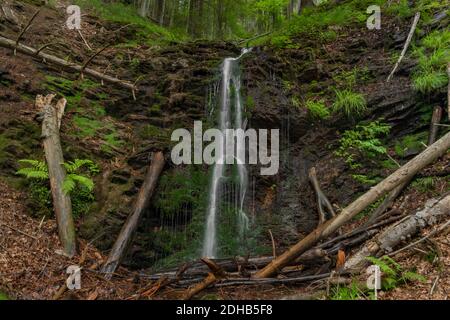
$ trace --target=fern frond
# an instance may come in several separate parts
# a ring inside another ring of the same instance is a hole
[[[94,184],[93,180],[87,177],[75,174],[70,174],[69,176],[73,181],[78,183],[80,185],[87,188],[90,192],[91,191],[94,189]]]
[[[26,177],[27,179],[46,180],[49,178],[48,172],[42,171],[37,170],[33,168],[24,168],[17,171],[17,174]]]
[[[74,190],[76,186],[76,182],[72,179],[70,175],[68,175],[65,179],[63,183],[63,191],[65,194],[69,194]]]

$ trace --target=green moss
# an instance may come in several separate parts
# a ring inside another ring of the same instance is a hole
[[[417,134],[411,135],[409,135],[404,137],[396,143],[394,149],[396,153],[399,157],[404,157],[409,153],[418,153],[425,148],[426,143],[427,141],[427,137],[426,139],[427,133],[425,132]]]
[[[161,116],[162,114],[162,112],[161,105],[157,104],[154,104],[153,106],[149,108],[150,115],[153,116]]]
[[[77,135],[83,137],[94,137],[99,129],[101,129],[103,126],[102,122],[88,118],[80,116],[75,116],[73,120],[74,123],[77,128]]]
[[[168,131],[149,124],[140,129],[138,133],[139,137],[145,140],[157,138],[157,139],[161,139],[165,140],[169,138],[169,136]]]
[[[10,300],[9,299],[9,297],[4,293],[0,291],[0,301]]]

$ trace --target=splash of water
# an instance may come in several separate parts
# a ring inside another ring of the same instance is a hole
[[[222,79],[220,95],[219,128],[222,132],[233,127],[234,125],[234,129],[245,129],[245,124],[242,99],[240,94],[241,82],[239,68],[239,60],[252,49],[244,49],[238,58],[228,58],[224,60],[222,67]],[[221,201],[221,185],[226,177],[226,168],[224,164],[227,156],[226,147],[226,143],[225,138],[219,142],[220,146],[218,152],[217,159],[220,159],[214,166],[211,181],[210,192],[203,248],[203,257],[214,258],[217,256],[217,218]],[[248,182],[248,174],[244,159],[240,159],[239,155],[246,154],[241,150],[245,150],[245,145],[237,143],[237,156],[236,160],[237,164],[239,184],[239,191],[238,218],[239,232],[242,238],[249,225],[249,220],[244,211],[244,206]],[[234,119],[232,119],[233,115],[232,104],[234,104]],[[235,93],[233,98],[233,89]]]

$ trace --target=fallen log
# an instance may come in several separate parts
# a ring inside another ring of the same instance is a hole
[[[415,235],[422,229],[435,224],[444,219],[450,220],[450,194],[449,194],[438,199],[432,199],[426,203],[425,208],[414,214],[404,221],[393,226],[385,231],[376,238],[368,243],[351,258],[347,262],[345,266],[345,270],[354,271],[361,270],[367,263],[366,258],[370,256],[377,256],[392,252],[402,241]]]
[[[123,87],[132,91],[132,92],[136,91],[135,85],[129,82],[125,81],[119,79],[99,72],[92,69],[88,68],[83,69],[83,66],[73,63],[67,61],[61,58],[51,55],[50,55],[31,47],[18,43],[16,47],[16,42],[7,38],[0,36],[0,47],[11,49],[23,54],[33,57],[37,57],[42,58],[45,62],[54,64],[61,67],[74,71],[78,73],[83,72],[83,74],[88,75],[94,78],[113,84]]]
[[[132,213],[128,218],[119,235],[110,253],[107,261],[102,268],[102,272],[106,274],[105,278],[110,279],[117,268],[120,264],[126,253],[129,245],[136,230],[143,214],[148,207],[157,185],[160,176],[165,165],[165,159],[162,152],[158,152],[153,156],[151,164],[149,168],[143,185],[141,188]]]
[[[75,230],[72,213],[72,205],[70,196],[63,192],[63,184],[66,177],[66,173],[62,165],[64,161],[59,132],[62,118],[66,104],[66,100],[62,99],[57,102],[56,105],[52,104],[55,94],[44,96],[37,96],[36,101],[36,105],[42,116],[42,137],[46,160],[48,167],[49,176],[54,209],[58,227],[59,238],[64,249],[64,253],[69,257],[73,257],[76,252],[76,241]]]
[[[402,184],[389,193],[382,203],[372,214],[365,226],[372,224],[374,220],[385,212],[392,207],[396,199],[401,195],[403,191],[411,182],[413,179],[412,177],[411,179]],[[441,106],[436,106],[434,109],[432,118],[430,126],[430,130],[428,142],[428,146],[429,146],[435,143],[437,139],[439,131],[439,125],[442,119],[442,114],[443,112]]]
[[[204,258],[203,257],[202,262],[212,271],[208,275],[203,281],[188,289],[186,293],[183,296],[183,300],[189,300],[202,291],[215,283],[219,280],[227,277],[226,273],[223,269],[210,259]]]
[[[242,269],[251,270],[257,270],[264,267],[274,259],[274,257],[259,257],[257,258],[244,259],[239,258],[231,259],[212,259],[213,262],[226,272],[229,273],[237,272]],[[311,249],[303,254],[297,259],[290,264],[291,266],[306,265],[306,266],[323,264],[329,261],[326,251],[321,249]],[[209,270],[202,262],[196,262],[189,265],[182,275],[186,278],[192,278],[207,275]],[[170,277],[172,278],[176,276],[177,272],[175,269],[167,272],[163,272],[147,276],[147,275],[141,273],[141,276],[152,280],[156,280],[162,277]]]
[[[384,195],[412,178],[421,170],[438,159],[446,153],[450,147],[450,131],[438,141],[408,163],[380,183],[347,207],[337,216],[323,225],[319,227],[268,265],[260,271],[255,274],[255,278],[267,278],[281,271],[287,265],[306,251],[315,245],[319,241],[328,237],[353,218]]]

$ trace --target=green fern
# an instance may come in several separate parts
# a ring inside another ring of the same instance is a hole
[[[396,288],[400,285],[408,282],[415,281],[419,281],[423,282],[426,281],[426,278],[412,271],[404,271],[400,264],[390,257],[384,256],[380,258],[371,257],[365,258],[369,261],[380,268],[381,272],[383,273],[382,286],[383,290],[389,291]]]
[[[376,156],[388,154],[385,145],[384,147],[380,138],[389,134],[391,126],[376,120],[366,125],[360,125],[356,126],[355,130],[351,130],[345,131],[340,141],[340,145],[336,153],[336,155],[344,158],[347,164],[348,164],[353,168],[359,167],[355,160],[356,156],[364,156],[370,158],[375,158]]]
[[[62,186],[64,194],[69,194],[73,193],[77,186],[81,188],[85,188],[90,192],[92,192],[94,188],[94,183],[92,179],[84,175],[78,173],[85,167],[89,175],[90,174],[95,174],[100,171],[93,161],[77,159],[76,160],[62,164],[66,170],[67,174]],[[48,168],[46,163],[42,161],[25,159],[19,161],[20,164],[29,166],[17,171],[17,174],[31,180],[48,181],[49,177]]]
[[[40,180],[44,181],[49,179],[48,169],[46,163],[41,161],[25,159],[18,162],[22,165],[28,165],[28,167],[23,168],[17,171],[17,174],[26,177],[27,179],[31,179]]]

